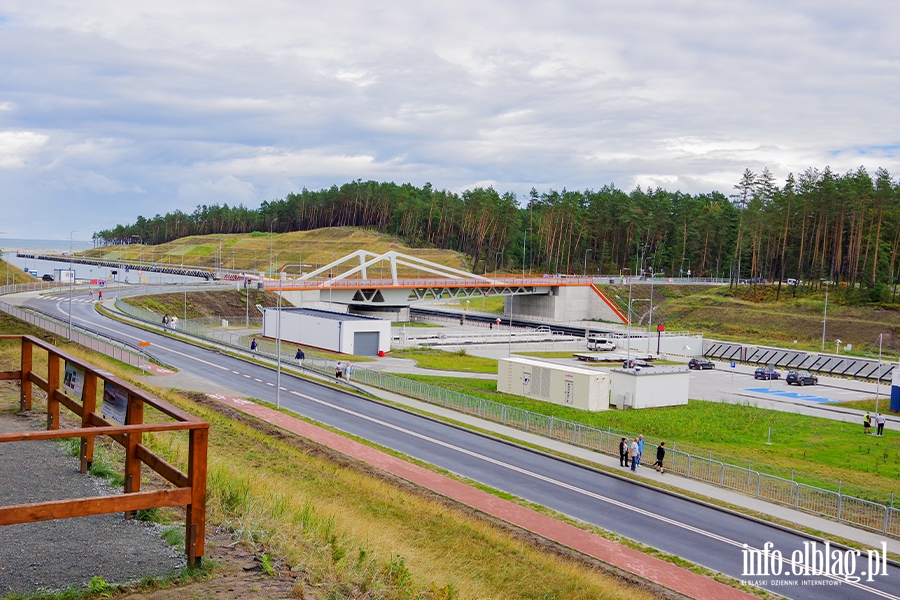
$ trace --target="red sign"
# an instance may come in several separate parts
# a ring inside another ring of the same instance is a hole
[[[665,331],[665,326],[661,324],[658,324],[657,329],[658,333],[659,332]]]

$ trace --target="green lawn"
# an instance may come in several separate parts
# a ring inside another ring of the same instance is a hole
[[[714,458],[740,464],[751,462],[777,467],[776,474],[790,478],[792,469],[797,480],[825,486],[825,482],[843,481],[845,493],[886,501],[900,486],[900,432],[888,430],[883,438],[863,435],[861,423],[849,423],[791,413],[761,409],[749,404],[739,405],[692,400],[685,406],[623,411],[615,410],[593,413],[497,392],[495,381],[433,376],[403,375],[408,378],[539,413],[602,428],[643,434],[651,441],[666,441],[669,447],[704,455],[711,451]],[[771,429],[771,445],[766,444]]]
[[[430,349],[407,349],[391,351],[391,357],[408,358],[415,360],[418,367],[437,370],[485,373],[496,373],[498,363],[496,359],[492,359],[469,355],[463,350],[452,352]]]

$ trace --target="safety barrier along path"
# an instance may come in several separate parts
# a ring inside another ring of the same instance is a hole
[[[212,397],[231,408],[261,419],[269,423],[323,445],[446,497],[624,570],[637,576],[696,599],[750,599],[754,596],[643,553],[474,488],[280,412],[243,399],[216,395]]]

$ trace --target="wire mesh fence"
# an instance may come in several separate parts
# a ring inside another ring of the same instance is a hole
[[[88,331],[75,324],[70,327],[68,323],[25,309],[0,301],[0,311],[40,328],[73,341],[83,346],[126,364],[144,370],[148,369],[152,360],[150,356],[138,349],[127,345],[97,333]]]
[[[795,480],[797,474],[773,466],[756,464],[738,465],[736,459],[708,451],[704,454],[688,452],[683,445],[681,449],[667,448],[666,471],[830,518],[900,538],[900,509],[894,507],[894,496],[877,501],[845,493],[841,482],[829,482],[836,490]],[[620,438],[632,439],[634,434],[609,428],[605,430],[514,407],[415,381],[392,374],[348,364],[343,367],[342,376],[353,382],[374,387],[543,436],[617,457]],[[230,331],[191,321],[185,323],[181,331],[200,338],[247,350],[252,334]],[[335,377],[336,361],[317,357],[308,357],[303,362],[304,369]],[[156,323],[161,317],[156,313],[117,301],[117,307],[124,313],[150,323]],[[256,353],[277,359],[277,347],[274,341],[259,338]],[[293,363],[293,347],[284,343],[281,352],[281,361]],[[645,455],[654,457],[658,445],[648,441],[645,445]]]

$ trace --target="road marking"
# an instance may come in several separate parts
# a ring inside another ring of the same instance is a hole
[[[120,336],[143,342],[144,338],[125,333],[119,330],[90,321],[81,318],[73,317],[73,321],[80,321],[88,324],[94,327],[110,331]],[[192,360],[223,370],[229,370],[228,368],[173,349],[167,346],[157,345],[167,351]],[[60,301],[57,305],[57,309],[64,314],[69,315],[67,311],[63,310],[60,304],[66,301]]]
[[[551,484],[619,507],[712,539],[740,549],[761,550],[747,546],[743,543],[685,523],[637,507],[540,474],[425,435],[360,413],[290,389],[291,394],[356,417],[463,454]],[[839,576],[820,574],[820,576],[847,584],[891,600],[900,600],[899,597],[856,582],[849,582]],[[788,565],[795,564],[789,559],[781,557],[781,562]]]

